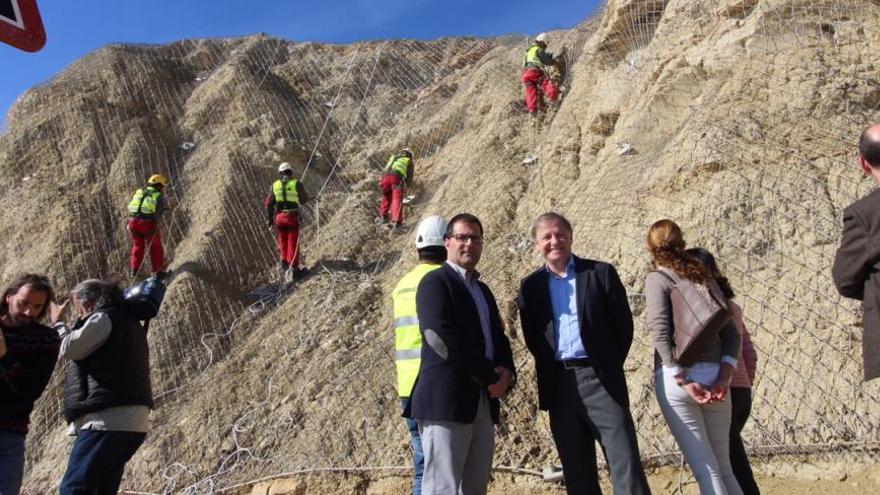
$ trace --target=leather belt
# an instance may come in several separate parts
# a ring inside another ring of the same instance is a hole
[[[557,364],[565,369],[572,369],[580,367],[591,367],[593,362],[588,358],[575,358],[565,360],[557,361]]]

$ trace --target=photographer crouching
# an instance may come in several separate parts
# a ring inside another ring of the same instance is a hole
[[[149,427],[149,415],[153,405],[150,377],[147,331],[140,321],[145,319],[139,310],[137,299],[130,299],[117,284],[90,278],[78,284],[71,292],[71,299],[59,307],[52,308],[62,313],[71,300],[78,316],[71,329],[61,322],[55,326],[61,338],[60,356],[69,359],[64,388],[64,416],[69,425],[68,433],[76,437],[60,488],[60,495],[100,494],[116,494],[120,484],[125,466],[144,441]],[[149,279],[141,285],[151,282],[161,286],[160,302],[165,289],[160,280]]]

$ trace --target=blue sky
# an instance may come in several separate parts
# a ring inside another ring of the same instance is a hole
[[[536,33],[541,31],[571,27],[599,9],[604,2],[599,0],[320,0],[307,2],[298,0],[37,0],[47,34],[47,45],[38,53],[26,53],[0,42],[0,66],[4,75],[0,80],[0,119],[5,120],[6,113],[16,98],[28,88],[47,80],[77,59],[106,44],[118,42],[161,43],[190,38],[239,36],[260,32],[292,40],[344,43],[362,40],[400,38],[434,39],[443,36],[471,35],[489,36],[513,33]]]

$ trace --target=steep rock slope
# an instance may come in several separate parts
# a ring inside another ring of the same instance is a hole
[[[13,108],[0,143],[0,179],[10,185],[0,196],[3,280],[22,270],[47,271],[61,288],[87,277],[125,272],[128,245],[122,206],[143,178],[158,169],[171,175],[171,209],[165,223],[174,272],[167,302],[151,331],[155,383],[160,399],[150,440],[132,462],[125,485],[139,490],[209,492],[270,475],[304,469],[406,466],[406,435],[393,388],[389,289],[414,262],[410,235],[391,235],[373,225],[379,170],[390,153],[406,144],[416,151],[417,171],[411,223],[423,215],[471,211],[483,219],[487,238],[481,270],[497,297],[513,341],[521,379],[506,405],[495,464],[531,471],[556,461],[544,415],[537,414],[531,361],[521,341],[512,301],[519,279],[539,264],[527,239],[532,218],[548,209],[557,209],[574,221],[576,253],[615,262],[631,296],[637,335],[628,364],[633,409],[646,462],[668,461],[675,450],[652,396],[652,349],[643,323],[644,233],[652,221],[666,216],[680,221],[689,242],[715,251],[740,295],[761,358],[752,423],[745,436],[757,453],[864,452],[878,445],[876,384],[860,384],[860,322],[854,306],[837,298],[828,275],[842,207],[870,188],[853,165],[855,137],[875,117],[880,93],[874,75],[880,20],[872,2],[804,0],[613,0],[600,16],[569,31],[552,33],[551,49],[565,46],[569,68],[563,102],[540,121],[523,114],[519,78],[522,38],[374,42],[342,46],[294,43],[259,36],[227,40],[189,40],[162,46],[110,46],[84,58],[45,85],[28,91]],[[305,212],[303,251],[313,274],[294,288],[254,305],[247,292],[277,278],[274,248],[260,206],[280,160],[294,162],[314,200]],[[30,441],[28,486],[39,493],[59,479],[69,447],[59,419],[57,384],[41,405]]]

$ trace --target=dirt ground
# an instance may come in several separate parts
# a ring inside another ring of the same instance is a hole
[[[514,299],[521,279],[540,264],[528,234],[535,216],[552,209],[572,220],[574,253],[614,264],[628,292],[636,330],[625,368],[642,453],[661,454],[675,449],[654,397],[652,342],[645,325],[643,284],[649,268],[644,235],[652,221],[672,217],[683,227],[688,244],[713,250],[735,289],[759,356],[752,414],[743,436],[750,446],[775,452],[836,452],[837,445],[878,445],[880,438],[880,380],[862,383],[862,328],[857,305],[838,296],[829,275],[844,207],[872,188],[858,170],[855,144],[862,126],[880,119],[880,11],[875,2],[828,0],[608,0],[601,14],[572,28],[551,33],[551,49],[568,53],[564,98],[539,118],[526,115],[522,102],[521,66],[525,37],[377,41],[347,45],[304,43],[258,35],[229,39],[185,40],[164,45],[113,45],[98,50],[19,98],[0,137],[0,279],[7,282],[20,272],[46,272],[62,293],[84,278],[112,276],[128,270],[127,201],[150,173],[169,174],[169,211],[161,222],[172,274],[161,315],[150,326],[152,377],[157,400],[149,439],[127,467],[124,485],[155,493],[203,493],[272,475],[323,466],[362,468],[405,465],[408,439],[394,385],[394,343],[390,291],[415,262],[412,231],[393,234],[375,225],[379,176],[388,156],[406,145],[416,153],[418,198],[407,221],[468,211],[482,219],[486,239],[479,269],[496,296],[511,339],[520,380],[503,405],[495,464],[537,469],[556,460],[546,415],[537,411],[533,361],[522,340]],[[315,201],[303,208],[302,249],[311,274],[264,304],[253,304],[247,293],[279,279],[277,250],[261,204],[282,160],[291,162]],[[62,365],[32,418],[26,486],[33,493],[52,493],[71,445],[60,422]],[[846,471],[802,458],[789,465],[777,461],[761,476],[768,493],[878,493],[876,469]],[[405,493],[404,479],[371,480],[351,476],[340,490],[308,486],[309,493]],[[553,493],[529,476],[502,477],[493,486],[493,493]],[[678,474],[664,469],[651,477],[658,493],[674,490]]]
[[[856,494],[871,494],[880,493],[880,464],[853,464],[837,461],[820,463],[801,462],[767,464],[756,466],[756,478],[763,493],[775,495],[835,495],[850,492]],[[410,480],[403,474],[371,479],[351,474],[341,474],[337,476],[319,475],[273,480],[242,488],[234,492],[241,495],[306,495],[332,493],[340,495],[407,495],[410,491]],[[561,483],[542,481],[539,476],[495,472],[489,491],[489,495],[565,495],[564,487]],[[682,471],[674,467],[650,468],[647,474],[652,494],[665,494],[699,495],[698,486],[688,470]],[[605,475],[602,481],[603,493],[612,493],[612,488]]]

